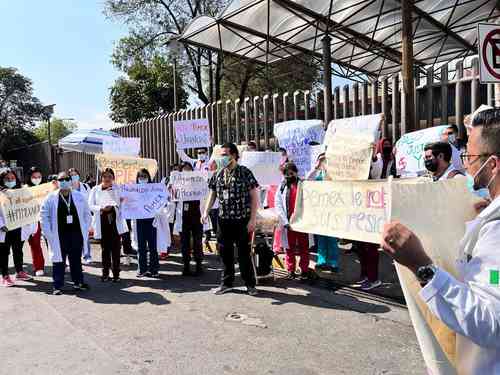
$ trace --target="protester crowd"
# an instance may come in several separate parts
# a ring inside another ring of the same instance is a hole
[[[55,176],[44,176],[39,168],[33,167],[27,172],[25,185],[32,188],[50,180],[55,189],[47,196],[40,210],[40,222],[9,230],[5,224],[4,213],[0,212],[0,268],[3,286],[13,286],[17,280],[24,281],[33,278],[24,270],[23,245],[27,240],[32,253],[34,278],[44,275],[46,262],[42,249],[42,241],[48,246],[49,260],[52,264],[53,295],[63,294],[65,275],[68,266],[74,290],[88,290],[81,262],[92,262],[90,237],[101,242],[102,282],[120,282],[122,250],[128,257],[137,253],[137,277],[159,278],[160,261],[177,247],[182,252],[183,276],[203,274],[203,236],[206,244],[216,234],[217,249],[224,265],[220,286],[214,290],[215,294],[222,294],[232,290],[235,280],[235,249],[241,275],[249,295],[256,295],[256,268],[251,255],[251,245],[256,234],[258,209],[273,207],[279,222],[273,233],[273,251],[285,254],[285,264],[289,279],[313,279],[318,271],[340,272],[339,245],[343,239],[297,232],[289,225],[295,212],[300,181],[298,166],[288,156],[285,149],[280,149],[282,182],[275,186],[260,186],[252,171],[239,163],[240,152],[235,144],[225,143],[216,157],[210,158],[206,148],[196,150],[197,157],[193,159],[183,152],[179,153],[182,164],[171,166],[170,171],[189,172],[194,170],[212,172],[208,182],[209,193],[205,201],[176,199],[169,176],[162,180],[171,194],[166,204],[151,218],[128,221],[123,217],[119,186],[115,182],[115,172],[109,168],[100,171],[98,184],[94,185],[91,175],[82,182],[78,169],[72,168]],[[458,275],[454,276],[433,264],[416,235],[408,228],[397,222],[386,223],[380,245],[356,241],[352,241],[352,250],[358,254],[360,263],[360,287],[367,291],[381,286],[378,268],[380,247],[415,274],[422,286],[420,296],[432,313],[458,334],[459,349],[464,355],[456,359],[471,373],[498,373],[500,353],[500,257],[499,253],[500,219],[500,109],[490,108],[474,114],[468,125],[469,139],[466,147],[457,138],[457,126],[451,126],[444,131],[441,140],[425,146],[422,154],[429,179],[440,181],[466,175],[469,190],[478,196],[478,218],[467,224],[458,259]],[[390,139],[382,139],[374,146],[369,179],[399,178],[394,147]],[[15,171],[2,164],[0,190],[22,189],[23,185]],[[307,180],[326,181],[328,177],[325,153],[320,153],[313,169],[304,175]],[[148,169],[140,169],[135,182],[140,185],[153,183],[153,177]],[[316,271],[310,268],[310,249],[317,251]],[[9,276],[9,257],[11,250],[16,274],[14,279]],[[251,150],[259,149],[254,141],[248,145]],[[195,262],[194,272],[191,266],[192,258]]]

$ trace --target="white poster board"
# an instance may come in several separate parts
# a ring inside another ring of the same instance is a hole
[[[372,143],[376,143],[380,137],[380,128],[384,118],[383,114],[378,114],[368,115],[332,120],[329,124],[327,130],[325,142],[328,146],[330,144],[332,136],[337,132],[347,133],[364,134],[370,137]]]
[[[150,183],[146,184],[134,184],[120,185],[121,209],[122,216],[126,219],[142,219],[153,218],[157,212],[167,204],[168,198],[168,192],[165,184],[159,183]]]
[[[447,125],[443,125],[404,134],[396,143],[396,159],[398,174],[402,176],[415,176],[424,174],[426,171],[424,160],[424,147],[429,143],[440,141],[442,132],[449,126]]]
[[[211,174],[205,171],[189,171],[187,172],[172,172],[170,178],[170,182],[172,190],[172,198],[176,201],[189,201],[204,200],[208,193],[208,180]]]
[[[326,153],[327,163],[327,174],[330,180],[368,180],[372,159],[373,150],[372,137],[368,134],[362,133],[358,134],[346,133],[342,130],[337,132],[333,135],[329,146]]]
[[[176,145],[178,150],[182,150],[192,148],[208,147],[211,145],[210,128],[208,119],[195,119],[193,120],[174,121],[175,135]]]
[[[244,151],[240,163],[240,164],[250,169],[261,186],[278,185],[282,182],[283,176],[279,168],[281,160],[281,153],[277,152],[256,152]]]
[[[125,137],[121,138],[103,138],[103,154],[124,155],[129,156],[133,156],[137,157],[140,153],[140,138],[128,138]]]
[[[311,165],[311,142],[322,144],[324,140],[325,134],[322,120],[293,120],[274,124],[274,134],[277,138],[280,146],[286,149],[289,159],[295,163],[299,171],[299,176],[303,176],[308,172]]]

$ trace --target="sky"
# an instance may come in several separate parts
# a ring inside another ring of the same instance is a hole
[[[114,43],[127,34],[127,28],[119,23],[108,20],[103,14],[103,0],[0,0],[0,66],[17,68],[19,72],[33,81],[34,93],[44,104],[55,104],[55,116],[61,118],[74,118],[80,128],[111,128],[113,124],[109,117],[109,89],[114,81],[120,74],[109,62]]]

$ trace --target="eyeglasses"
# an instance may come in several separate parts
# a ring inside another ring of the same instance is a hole
[[[466,163],[469,165],[473,164],[474,163],[482,157],[488,157],[494,154],[470,154],[464,153],[459,156],[464,164]],[[470,161],[472,157],[476,157],[478,158],[473,161]]]
[[[71,181],[71,178],[70,177],[67,177],[63,178],[58,178],[57,181],[61,182],[65,181],[69,181],[67,182]]]

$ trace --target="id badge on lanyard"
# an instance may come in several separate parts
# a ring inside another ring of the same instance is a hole
[[[67,224],[73,224],[73,217],[72,215],[68,215],[67,218]]]

